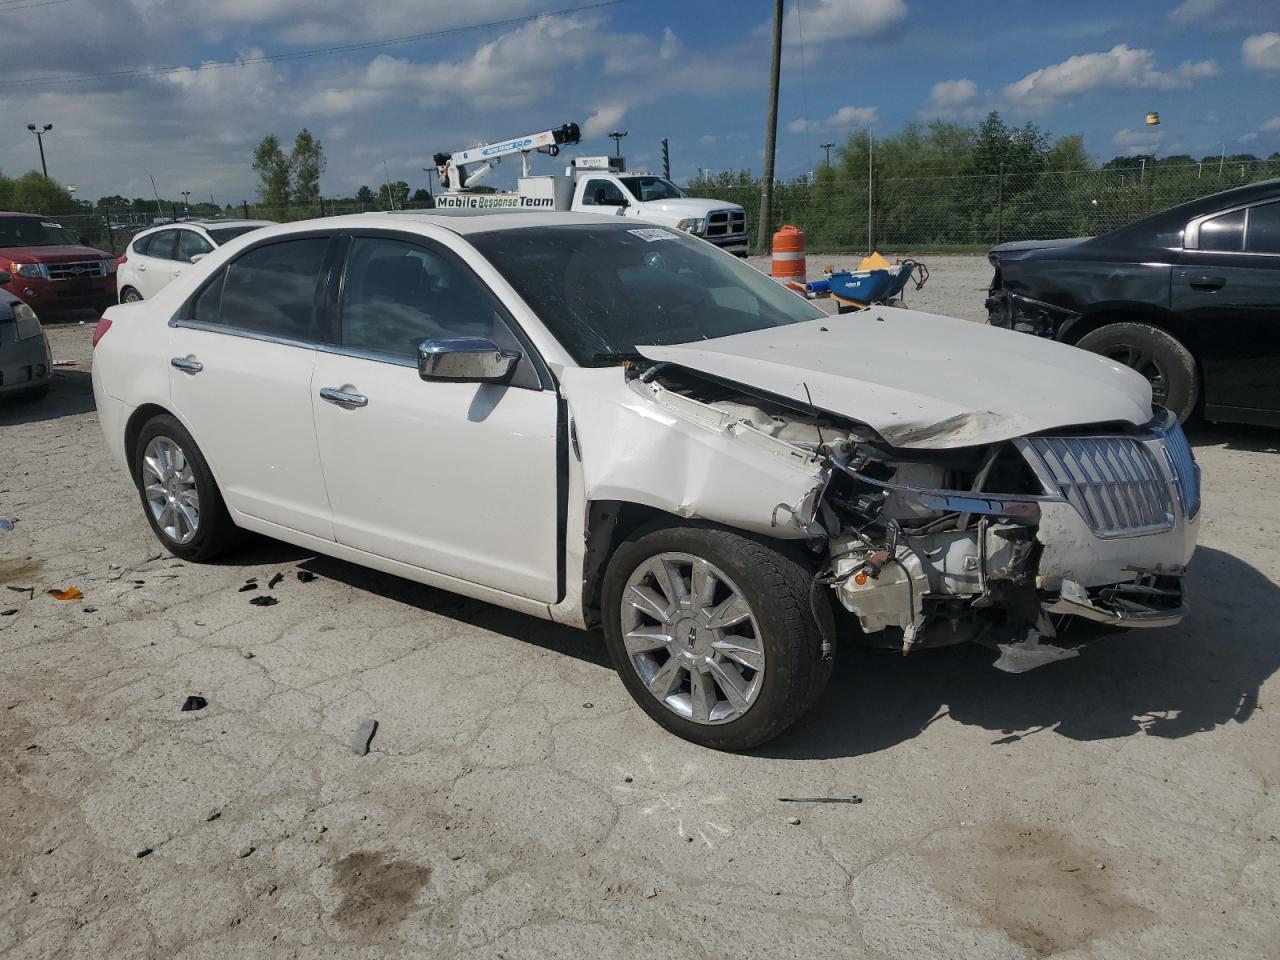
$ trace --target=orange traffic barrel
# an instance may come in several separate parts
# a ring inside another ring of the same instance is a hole
[[[778,280],[798,280],[803,282],[806,278],[806,240],[804,232],[792,225],[784,225],[773,235],[771,275]]]

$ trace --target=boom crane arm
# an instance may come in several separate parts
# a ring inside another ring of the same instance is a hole
[[[567,123],[558,128],[494,143],[481,145],[453,153],[436,153],[433,158],[437,168],[442,189],[448,192],[456,192],[480,180],[490,172],[494,164],[500,162],[503,157],[520,154],[522,162],[522,175],[529,176],[529,153],[534,151],[555,157],[562,145],[579,143],[581,138],[578,123]],[[467,166],[477,163],[482,165],[469,171]]]

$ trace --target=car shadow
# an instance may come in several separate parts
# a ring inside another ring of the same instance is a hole
[[[1259,689],[1280,667],[1280,647],[1274,627],[1280,620],[1280,589],[1267,576],[1232,555],[1202,546],[1195,556],[1189,583],[1192,614],[1178,627],[1113,634],[1085,647],[1079,656],[1016,676],[993,669],[994,653],[973,645],[924,652],[908,657],[859,649],[842,651],[831,683],[818,705],[792,730],[756,751],[761,756],[794,759],[849,757],[872,753],[914,738],[941,716],[991,731],[993,746],[1015,746],[1035,734],[1090,741],[1139,735],[1178,738],[1249,720],[1257,705]]]
[[[1238,451],[1272,453],[1280,452],[1280,428],[1242,424],[1213,423],[1202,420],[1196,420],[1183,425],[1188,438],[1193,447],[1208,446],[1224,446],[1228,449]]]
[[[10,426],[54,420],[92,411],[96,408],[90,373],[75,367],[55,367],[48,395],[39,401],[10,397],[0,398],[0,426]]]
[[[601,634],[565,626],[330,557],[314,555],[288,545],[261,538],[262,542],[249,544],[244,551],[238,551],[230,562],[240,565],[248,563],[296,563],[298,568],[368,593],[411,606],[424,612],[446,617],[603,668],[611,669]]]

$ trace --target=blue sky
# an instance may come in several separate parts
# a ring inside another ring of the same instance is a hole
[[[51,176],[78,184],[81,196],[149,194],[151,173],[169,197],[181,190],[231,203],[253,197],[252,146],[267,132],[289,138],[305,124],[327,147],[324,193],[339,196],[380,180],[384,159],[395,177],[423,186],[432,153],[578,121],[589,135],[580,152],[609,152],[608,130],[628,130],[624,148],[635,166],[659,166],[658,142],[669,137],[675,177],[686,180],[700,167],[761,169],[770,0],[635,0],[400,44],[242,67],[63,83],[58,78],[159,65],[190,65],[230,57],[299,52],[515,18],[582,5],[590,0],[73,0],[0,0],[7,22],[0,40],[0,92],[5,96],[7,134],[0,142],[0,168],[11,174],[30,169],[38,158],[26,122],[55,123],[47,144]],[[818,143],[841,140],[872,120],[879,134],[937,117],[970,123],[996,108],[1012,122],[1034,121],[1053,134],[1082,133],[1092,155],[1251,152],[1265,156],[1280,149],[1280,3],[1275,0],[1195,0],[943,2],[939,0],[788,0],[777,164],[783,177],[810,171],[821,157]],[[1154,133],[1142,124],[1147,110],[1159,110],[1163,123]],[[513,164],[495,182],[509,182]]]

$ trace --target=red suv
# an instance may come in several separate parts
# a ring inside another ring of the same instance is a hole
[[[9,282],[0,286],[27,303],[41,316],[68,310],[85,309],[102,310],[116,302],[116,262],[109,253],[85,245],[55,218],[31,214],[0,212],[0,271],[11,275]]]

